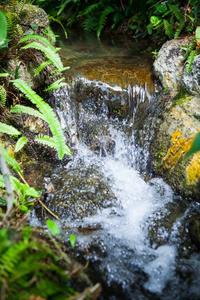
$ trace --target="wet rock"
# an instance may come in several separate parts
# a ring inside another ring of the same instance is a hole
[[[47,15],[46,12],[42,9],[34,5],[26,4],[25,4],[20,14],[20,25],[26,26],[30,26],[30,23],[35,23],[38,27],[43,28],[48,27],[49,25],[49,20]]]
[[[196,94],[200,95],[200,55],[197,55],[194,59],[193,63],[192,64],[191,69],[189,73],[188,74],[185,68],[182,75],[181,83],[182,89],[189,93]]]
[[[196,220],[192,220],[189,224],[189,231],[190,237],[192,241],[199,250],[200,250],[200,220],[199,216]]]
[[[184,84],[184,88],[188,88],[190,82],[190,86],[194,88],[191,83],[191,79],[192,75],[186,75],[184,72],[184,79],[183,76],[184,67],[183,56],[183,52],[180,45],[185,45],[189,43],[192,38],[182,39],[174,39],[166,42],[161,48],[157,56],[153,65],[155,74],[160,80],[164,88],[168,88],[171,91],[177,91],[181,89],[182,81]],[[190,93],[194,90],[189,89]]]
[[[109,186],[109,180],[105,178],[101,173],[96,166],[88,166],[81,163],[75,167],[69,165],[69,167],[67,170],[63,170],[57,171],[56,175],[52,175],[51,179],[46,178],[46,184],[50,182],[55,188],[55,190],[48,194],[44,202],[47,207],[55,214],[60,218],[80,219],[87,216],[93,215],[102,208],[106,208],[114,205],[116,200],[114,195]],[[38,213],[42,212],[41,211],[41,207]]]
[[[158,129],[154,140],[151,145],[151,153],[154,158],[154,170],[155,174],[158,174],[164,178],[172,187],[176,191],[180,191],[187,196],[190,196],[195,198],[200,195],[200,173],[199,154],[197,153],[194,157],[187,160],[183,160],[185,153],[187,153],[191,146],[195,136],[198,132],[200,127],[199,112],[200,110],[199,97],[189,97],[180,95],[168,102],[168,107],[163,116],[163,120]]]

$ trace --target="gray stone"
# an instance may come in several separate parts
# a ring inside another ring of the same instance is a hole
[[[189,93],[194,94],[200,94],[200,55],[197,55],[194,60],[191,67],[191,70],[188,74],[185,68],[183,71],[183,72],[181,80],[181,86],[183,90]]]
[[[164,88],[168,88],[171,91],[177,91],[179,90],[181,86],[182,76],[184,68],[184,65],[182,52],[181,45],[185,45],[189,43],[191,40],[191,36],[190,38],[184,39],[174,39],[166,42],[161,48],[156,58],[153,67],[154,65],[154,70],[155,74],[160,80]]]
[[[20,14],[20,25],[29,26],[31,22],[35,23],[38,27],[44,28],[48,26],[49,26],[49,21],[48,16],[44,10],[36,6],[28,4],[25,4]]]

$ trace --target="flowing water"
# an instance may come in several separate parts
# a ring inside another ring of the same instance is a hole
[[[71,159],[46,172],[45,182],[47,187],[51,182],[56,190],[49,194],[45,204],[61,218],[58,224],[67,241],[72,232],[77,236],[76,249],[77,257],[84,261],[89,261],[90,273],[95,282],[100,281],[103,287],[103,293],[100,299],[200,299],[200,258],[195,246],[191,243],[188,231],[188,225],[192,212],[199,212],[199,205],[174,194],[170,187],[160,178],[152,178],[149,166],[149,147],[157,125],[162,106],[158,99],[160,89],[153,78],[151,67],[152,62],[147,59],[146,45],[129,44],[119,41],[94,42],[85,40],[76,42],[70,40],[64,42],[62,54],[71,68],[67,74],[69,87],[56,93],[57,110],[73,153]],[[42,219],[33,210],[31,224],[37,225],[42,223]]]

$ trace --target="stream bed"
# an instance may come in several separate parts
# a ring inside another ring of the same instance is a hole
[[[71,67],[67,73],[68,87],[57,92],[55,106],[73,154],[71,158],[65,158],[63,162],[45,170],[45,185],[54,187],[45,200],[45,204],[61,219],[57,223],[60,228],[64,243],[69,240],[69,234],[76,234],[75,257],[84,263],[88,262],[90,275],[93,280],[102,284],[103,292],[99,299],[136,299],[182,299],[200,299],[200,254],[190,238],[189,232],[191,225],[200,209],[199,204],[189,199],[182,199],[179,195],[175,195],[169,186],[160,178],[153,178],[151,171],[151,163],[149,155],[149,148],[160,121],[164,104],[159,97],[162,91],[152,74],[152,62],[147,51],[148,45],[118,40],[107,40],[100,42],[95,39],[83,38],[78,41],[68,40],[62,43],[61,54],[65,64]],[[45,225],[44,218],[35,208],[31,215],[30,222],[32,226]]]

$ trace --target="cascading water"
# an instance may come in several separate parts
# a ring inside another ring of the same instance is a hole
[[[149,142],[153,136],[153,128],[156,123],[154,116],[149,116],[149,120],[138,130],[134,125],[138,120],[137,114],[138,110],[142,111],[141,118],[146,117],[146,113],[156,100],[155,93],[155,87],[150,89],[146,82],[134,84],[135,77],[124,86],[97,79],[81,75],[74,78],[69,88],[56,94],[58,106],[57,110],[64,130],[70,134],[71,146],[74,154],[71,160],[65,165],[58,166],[46,179],[46,184],[52,182],[57,189],[53,194],[48,196],[47,203],[51,209],[54,202],[54,211],[59,214],[60,220],[58,224],[66,238],[73,232],[77,237],[77,256],[81,255],[83,259],[90,262],[90,270],[94,280],[102,283],[104,291],[100,299],[171,299],[200,299],[200,288],[197,284],[197,277],[200,273],[199,254],[194,252],[194,247],[186,241],[188,237],[185,223],[190,210],[180,197],[174,195],[170,187],[160,178],[151,179],[146,182],[138,170],[145,170],[147,165]],[[138,131],[143,138],[142,146],[136,142]],[[33,226],[36,219],[33,212],[31,221]]]

